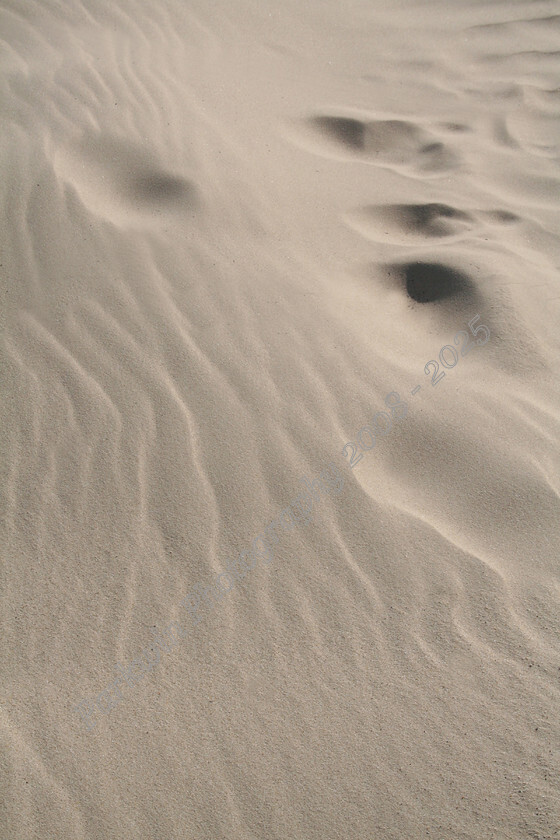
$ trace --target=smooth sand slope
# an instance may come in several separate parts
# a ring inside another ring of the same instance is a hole
[[[560,837],[560,248],[560,10],[556,2],[321,0],[0,0],[2,63],[2,418],[2,789],[0,838],[19,840],[547,840]]]

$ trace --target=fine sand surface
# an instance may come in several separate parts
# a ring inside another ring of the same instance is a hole
[[[548,0],[0,0],[2,112],[1,384],[2,520],[1,840],[553,840],[560,831],[560,5]]]

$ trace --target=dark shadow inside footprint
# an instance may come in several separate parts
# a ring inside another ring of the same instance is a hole
[[[459,222],[469,222],[472,218],[466,213],[447,205],[435,203],[408,205],[394,205],[388,209],[396,220],[400,220],[403,230],[421,234],[431,237],[438,237],[450,235],[456,232],[456,226],[446,224],[445,220],[451,220]]]
[[[458,133],[469,132],[472,130],[469,126],[464,124],[453,122],[444,122],[439,124],[440,128],[444,129],[450,132],[454,132]]]
[[[313,118],[312,125],[324,135],[328,138],[337,142],[355,151],[364,149],[364,137],[365,127],[364,123],[356,119],[337,117],[322,116]]]
[[[431,303],[459,296],[469,295],[474,292],[474,286],[470,278],[458,270],[436,263],[412,262],[400,266],[407,294],[413,300],[419,303]]]
[[[374,240],[387,242],[394,241],[406,244],[413,240],[418,241],[464,235],[472,229],[474,221],[470,214],[445,204],[435,203],[425,204],[402,204],[370,205],[346,214],[346,222],[361,234]]]
[[[440,142],[432,142],[421,147],[420,151],[421,153],[430,154],[436,152],[440,152],[444,150],[444,144]]]
[[[397,119],[377,120],[364,120],[357,117],[318,114],[305,119],[303,123],[304,132],[302,139],[306,138],[306,144],[315,135],[320,137],[324,148],[316,147],[315,151],[322,153],[332,152],[336,147],[347,155],[385,166],[405,166],[418,174],[422,173],[435,174],[457,167],[461,161],[457,152],[446,144],[439,141],[432,131],[415,122]]]
[[[165,221],[184,213],[193,216],[193,211],[201,209],[202,200],[198,189],[192,180],[169,170],[158,158],[155,152],[136,143],[111,134],[100,133],[92,129],[86,129],[79,141],[62,148],[56,153],[55,164],[57,174],[77,192],[80,199],[91,211],[103,216],[118,225],[151,225],[155,220]]]
[[[496,210],[488,212],[488,216],[491,221],[495,221],[500,223],[509,224],[520,221],[520,217],[511,212],[504,210]]]
[[[352,152],[365,151],[370,155],[398,155],[406,150],[409,154],[414,153],[423,135],[417,126],[409,122],[398,120],[383,120],[366,122],[353,118],[322,116],[316,116],[309,121],[312,127],[319,132],[328,140],[333,141],[345,147]]]
[[[160,205],[170,205],[194,199],[194,190],[191,184],[185,179],[173,176],[161,171],[155,171],[144,174],[138,174],[131,181],[129,190],[132,198],[145,204]]]

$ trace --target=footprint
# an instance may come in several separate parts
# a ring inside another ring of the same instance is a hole
[[[484,214],[491,223],[500,224],[511,224],[522,221],[521,217],[509,211],[497,209],[490,211],[486,211]]]
[[[331,117],[324,116],[309,119],[309,125],[320,133],[328,140],[347,148],[351,151],[361,152],[365,151],[366,146],[365,144],[366,124],[361,121],[356,119]]]
[[[457,269],[439,263],[419,262],[396,263],[386,266],[388,277],[402,288],[409,298],[418,303],[433,303],[460,298],[470,302],[475,300],[476,294],[475,286],[471,278]]]
[[[443,203],[428,203],[424,204],[400,204],[370,205],[348,213],[343,217],[348,226],[366,238],[381,243],[401,245],[431,245],[436,240],[458,240],[467,236],[484,236],[487,240],[491,233],[491,228],[523,221],[520,217],[510,211],[499,209],[484,211],[463,211]]]
[[[473,131],[469,126],[463,123],[453,122],[444,122],[442,123],[438,123],[438,127],[448,132],[457,133],[465,133]]]
[[[459,158],[455,152],[438,139],[436,135],[409,121],[393,119],[385,120],[364,120],[353,117],[318,115],[304,120],[296,141],[301,142],[317,154],[326,155],[341,153],[348,157],[388,167],[408,170],[409,174],[424,173],[438,174],[456,168],[459,164]]]
[[[74,189],[85,206],[91,211],[120,226],[143,226],[166,221],[173,215],[191,214],[199,205],[198,193],[193,183],[184,177],[167,171],[153,154],[138,146],[109,135],[102,135],[89,131],[76,144],[58,149],[54,156],[55,171],[62,180]]]
[[[376,241],[394,244],[418,244],[423,240],[430,240],[452,237],[459,237],[472,231],[475,220],[470,214],[445,204],[435,203],[425,204],[402,204],[370,205],[347,214],[345,218],[348,225],[365,237]]]

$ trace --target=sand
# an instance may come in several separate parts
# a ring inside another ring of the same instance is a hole
[[[2,452],[2,839],[27,840],[548,840],[560,837],[560,329],[560,9],[555,1],[296,0],[1,0],[2,78],[1,434]]]

